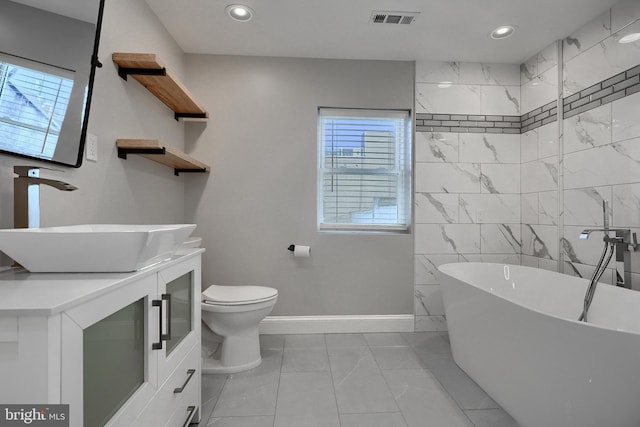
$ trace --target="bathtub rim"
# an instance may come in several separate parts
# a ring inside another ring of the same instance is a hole
[[[536,270],[544,274],[555,275],[565,278],[569,284],[577,289],[579,285],[584,285],[580,291],[583,296],[585,293],[590,279],[567,275],[562,273],[544,269],[522,265],[501,263],[485,262],[453,262],[442,264],[437,267],[438,272],[454,279],[465,283],[485,293],[501,299],[502,300],[519,306],[536,313],[545,316],[582,325],[582,327],[592,327],[614,332],[625,333],[640,336],[640,324],[636,330],[625,328],[616,328],[606,325],[596,323],[579,321],[577,317],[581,314],[578,312],[575,319],[561,316],[543,310],[537,307],[514,300],[497,292],[492,292],[484,287],[471,283],[447,271],[454,268],[454,266],[475,266],[479,265],[484,266],[493,266],[502,267],[507,266],[525,270]],[[639,292],[634,297],[638,302],[640,308],[640,292],[627,289],[608,284],[602,282],[598,282],[598,289],[604,289],[606,293],[618,294],[622,297],[622,293],[633,292]],[[440,286],[445,286],[442,280],[440,280]],[[445,302],[445,317],[447,306]],[[580,302],[584,298],[580,296]]]

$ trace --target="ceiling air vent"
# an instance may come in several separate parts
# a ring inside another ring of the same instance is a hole
[[[381,24],[402,24],[407,25],[413,23],[420,12],[406,12],[384,11],[373,11],[371,16],[370,23]]]

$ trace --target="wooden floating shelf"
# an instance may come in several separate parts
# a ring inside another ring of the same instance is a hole
[[[162,146],[158,140],[138,139],[119,139],[115,142],[118,149],[118,157],[126,159],[128,154],[138,154],[144,157],[170,167],[174,169],[174,174],[178,176],[180,172],[210,172],[209,166],[171,147]]]
[[[196,102],[193,96],[163,64],[155,54],[113,52],[112,59],[118,66],[118,73],[125,81],[130,74],[151,92],[174,112],[176,120],[180,118],[208,119],[208,112]]]

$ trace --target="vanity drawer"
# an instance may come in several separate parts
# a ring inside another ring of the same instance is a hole
[[[192,422],[196,422],[195,415],[199,408],[198,406],[185,404],[183,408],[176,410],[168,422],[165,427],[184,427],[188,426]]]
[[[199,346],[194,345],[187,355],[158,391],[152,400],[139,416],[135,424],[139,426],[182,426],[187,418],[187,408],[192,405],[197,409],[200,404],[201,371],[200,350]]]

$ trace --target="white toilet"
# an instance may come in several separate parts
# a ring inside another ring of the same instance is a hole
[[[223,373],[234,373],[257,367],[261,362],[258,327],[259,323],[270,313],[277,300],[278,293],[276,289],[262,286],[224,286],[210,285],[201,295],[202,320],[209,329],[209,334],[203,327],[203,350],[202,373],[206,374]],[[211,351],[207,354],[204,350],[212,341],[221,341],[215,351]]]

